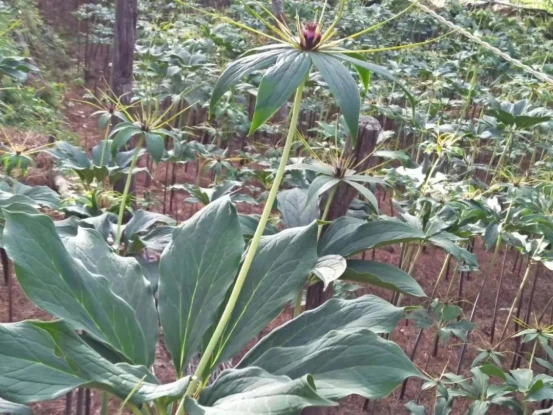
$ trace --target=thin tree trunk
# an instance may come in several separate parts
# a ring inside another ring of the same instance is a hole
[[[272,0],[272,4],[273,14],[282,21],[284,20],[284,7],[283,0]]]
[[[5,284],[7,288],[8,292],[8,322],[13,322],[13,278],[11,277],[10,270],[9,259],[6,252],[3,248],[0,248],[0,257],[2,264],[3,271]]]
[[[132,90],[134,53],[136,41],[136,29],[138,13],[137,8],[137,0],[116,0],[115,22],[112,53],[112,69],[111,73],[110,86],[116,99],[117,98],[124,104],[130,103]],[[114,190],[122,192],[124,187],[124,180],[120,180],[114,184]],[[114,118],[111,126],[116,126],[117,122]],[[131,193],[134,189],[134,182],[131,186]]]

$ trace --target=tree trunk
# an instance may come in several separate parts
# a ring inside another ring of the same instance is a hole
[[[283,0],[272,0],[272,5],[273,13],[279,20],[283,21],[284,19],[284,7]]]
[[[121,100],[122,103],[129,103],[131,98],[133,75],[133,65],[136,40],[137,10],[137,0],[116,0],[116,10],[114,34],[112,52],[112,65],[110,85],[114,95]]]
[[[137,12],[137,0],[116,0],[115,22],[112,53],[112,64],[110,86],[115,98],[119,99],[122,104],[127,105],[131,102],[133,75],[133,71],[134,53],[136,41]],[[114,190],[122,192],[124,187],[124,180],[120,180],[114,184]],[[117,121],[114,119],[111,125],[115,125]],[[131,192],[134,188],[134,182],[131,187]]]

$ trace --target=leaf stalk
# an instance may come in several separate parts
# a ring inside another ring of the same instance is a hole
[[[122,234],[122,226],[123,218],[126,206],[126,203],[132,181],[133,173],[137,163],[138,157],[144,141],[144,134],[141,134],[135,146],[135,149],[127,177],[123,193],[119,211],[118,216],[117,228],[115,246],[118,251],[120,251],[120,246]]]

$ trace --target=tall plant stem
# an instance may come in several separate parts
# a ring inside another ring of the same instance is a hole
[[[490,331],[490,343],[493,345],[495,334],[496,323],[497,319],[497,315],[499,300],[501,292],[503,281],[507,255],[508,251],[507,246],[504,252],[501,269],[500,276],[498,284],[494,306],[494,310],[492,320],[492,325]]]
[[[469,322],[473,322],[480,299],[485,286],[486,286],[489,275],[491,274],[494,268],[498,254],[500,250],[502,238],[498,238],[495,247],[489,269],[485,274],[478,292],[474,302],[472,310],[470,315]],[[459,374],[462,366],[467,346],[470,340],[470,331],[467,335],[467,341],[463,343],[463,345],[459,356],[459,360],[458,365],[456,370],[456,374]]]
[[[304,289],[302,288],[301,288],[296,295],[296,296],[293,313],[293,318],[294,318],[298,317],[301,313],[301,309],[303,298],[303,293]]]
[[[527,326],[529,324],[532,312],[533,303],[535,296],[535,292],[537,287],[537,283],[540,276],[540,271],[542,268],[538,266],[537,270],[536,270],[527,307],[526,313],[524,321]],[[516,361],[516,365],[513,369],[520,367],[520,361],[526,344],[521,344],[519,352],[515,352]],[[535,348],[530,359],[530,364],[529,368],[531,368],[531,364],[535,353]],[[520,337],[517,338],[520,339]]]
[[[446,272],[448,262],[451,256],[450,254],[447,254],[444,260],[442,267],[431,296],[429,297],[431,302],[433,299],[437,289],[440,282],[443,278]],[[417,351],[423,335],[423,329],[420,329],[419,331],[410,356],[410,360],[413,362],[416,356]],[[408,383],[409,379],[405,379],[403,383],[402,388],[400,394],[400,400],[404,398]],[[428,304],[427,309],[431,308]],[[419,247],[422,248],[422,245]]]
[[[184,415],[184,403],[186,398],[191,396],[195,393],[208,366],[214,351],[223,333],[235,307],[240,293],[258,248],[265,228],[267,223],[281,183],[284,176],[286,167],[297,128],[297,124],[301,107],[301,99],[303,92],[305,83],[303,81],[296,91],[293,107],[290,125],[280,164],[278,169],[257,227],[228,301],[220,319],[193,376],[191,378],[190,382],[177,410],[177,415]]]
[[[417,247],[416,254],[415,252],[414,256],[410,262],[407,272],[410,275],[414,277],[413,274],[417,262],[423,249],[423,245],[422,244]],[[396,304],[395,305],[399,307],[401,306],[403,298],[404,297],[403,293],[399,293]],[[404,267],[407,268],[407,266]]]
[[[504,337],[511,318],[516,304],[530,276],[533,265],[534,264],[532,260],[529,260],[526,269],[523,279],[520,285],[514,300],[509,311],[500,339],[502,340]]]
[[[494,175],[492,179],[492,184],[496,181],[498,176],[501,172],[501,171],[507,152],[510,156],[510,151],[514,134],[515,133],[511,131],[507,139],[505,148],[502,152],[500,158],[496,167]],[[493,163],[493,159],[492,158],[491,163]]]
[[[332,188],[332,189],[326,202],[325,207],[323,213],[321,217],[321,221],[325,221],[328,215],[329,210],[335,195],[338,189],[338,185],[337,185]],[[321,235],[324,224],[319,224],[318,229],[317,239],[319,239]]]
[[[429,300],[433,300],[437,291],[438,287],[445,275],[446,274],[447,266],[449,262],[451,255],[452,254],[447,254],[447,255],[443,263],[442,268],[439,275],[437,279],[431,295]]]
[[[115,245],[117,250],[120,250],[120,245],[122,234],[122,226],[123,218],[126,206],[126,203],[130,188],[132,180],[134,168],[136,167],[137,162],[144,139],[144,135],[142,133],[136,144],[126,181],[119,210],[118,217],[116,238]]]
[[[105,392],[102,393],[102,397],[101,406],[100,415],[108,415],[108,411],[109,397],[107,393]]]
[[[158,414],[159,415],[167,415],[167,410],[165,404],[164,404],[160,402],[156,402],[156,407]]]
[[[102,151],[100,159],[100,167],[103,167],[104,165],[105,155],[107,147],[109,134],[110,130],[110,123],[107,124],[104,139],[102,143],[103,144]]]

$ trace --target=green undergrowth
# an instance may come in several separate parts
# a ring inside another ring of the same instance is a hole
[[[69,126],[63,116],[64,98],[68,88],[66,84],[70,62],[63,42],[50,26],[46,25],[40,15],[36,0],[15,0],[10,2],[0,1],[0,57],[26,57],[27,61],[39,68],[39,72],[32,72],[24,79],[16,79],[6,76],[0,77],[0,125],[13,127],[17,129],[34,131],[64,139],[73,138]]]

